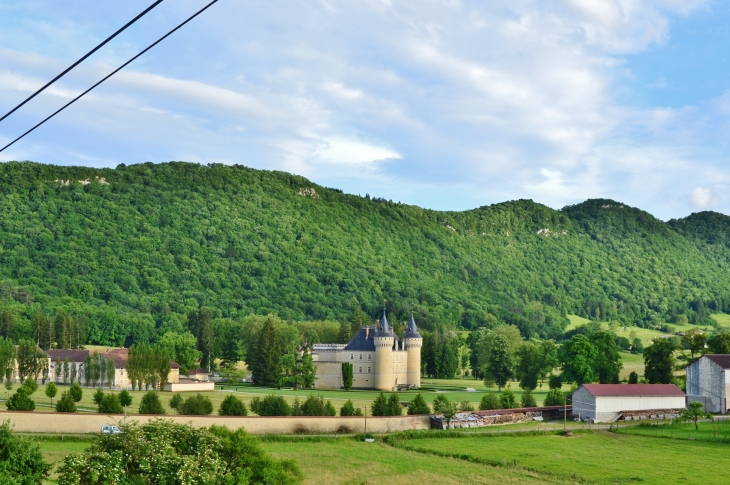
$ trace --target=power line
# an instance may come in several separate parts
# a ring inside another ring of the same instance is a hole
[[[0,150],[2,152],[62,111],[108,79],[135,60],[165,39],[179,29],[209,8],[211,6],[219,0],[214,0],[159,39],[119,67],[62,107],[27,131],[2,148]]]
[[[10,111],[0,118],[0,123],[6,118],[28,102],[70,71],[122,32],[162,2],[164,0],[158,0],[134,18],[97,46],[61,73],[54,78],[41,88]]]

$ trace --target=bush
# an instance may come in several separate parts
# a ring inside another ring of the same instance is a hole
[[[471,403],[468,399],[465,399],[460,402],[459,406],[459,410],[462,412],[469,412],[474,411],[474,408]]]
[[[516,397],[514,393],[510,388],[506,388],[502,393],[500,397],[500,405],[502,409],[510,409],[516,407]]]
[[[83,394],[83,392],[78,382],[75,382],[69,389],[69,394],[75,402],[79,402],[82,398]]]
[[[38,388],[38,384],[35,380],[31,378],[27,378],[23,383],[22,386],[26,391],[29,396],[36,392]]]
[[[253,398],[250,404],[250,409],[258,415],[261,416],[288,416],[292,414],[291,408],[283,397],[275,395],[266,395],[263,399],[257,396]]]
[[[499,399],[496,394],[492,392],[487,392],[489,393],[483,395],[479,407],[480,410],[495,410],[500,408],[500,404]]]
[[[69,390],[62,393],[61,398],[57,402],[55,408],[56,412],[69,413],[77,412],[75,403],[76,403]]]
[[[409,403],[407,411],[407,415],[417,415],[430,414],[431,411],[427,403],[423,397],[419,392]]]
[[[248,416],[248,411],[246,405],[240,399],[233,395],[228,395],[221,404],[219,409],[218,414],[222,416]]]
[[[180,407],[179,412],[184,415],[210,415],[213,411],[213,406],[209,397],[198,394],[197,393],[195,396],[191,396],[186,399]]]
[[[439,414],[443,413],[447,406],[450,404],[448,399],[445,394],[437,394],[437,395],[432,404],[434,412]]]
[[[310,394],[301,406],[302,416],[336,416],[336,411],[329,401],[325,401],[324,396],[319,396],[315,397],[314,395]]]
[[[390,395],[387,399],[382,391],[380,393],[373,403],[371,412],[372,416],[398,416],[402,415],[402,407],[400,404],[397,393],[390,394]]]
[[[159,395],[156,391],[147,391],[143,396],[140,402],[139,411],[140,414],[151,414],[162,415],[167,414],[163,407],[160,400]]]
[[[107,393],[102,393],[102,397],[98,404],[98,413],[119,414],[123,413],[122,404],[121,406],[119,395],[112,392]]]
[[[30,394],[25,386],[21,386],[16,391],[6,402],[6,406],[9,411],[33,411],[35,408],[35,402],[30,398]]]
[[[340,416],[362,416],[363,414],[361,408],[355,408],[351,400],[348,400],[341,408],[340,412]]]
[[[173,409],[179,413],[180,413],[180,409],[183,403],[183,398],[180,392],[173,395],[173,396],[169,401],[169,406]]]
[[[551,389],[547,394],[543,404],[545,406],[560,406],[565,404],[564,395],[560,389]]]
[[[126,390],[122,390],[119,395],[120,404],[124,407],[126,407],[132,404],[132,397],[130,393]]]
[[[94,392],[94,393],[92,397],[93,402],[98,406],[101,402],[104,397],[104,391],[100,388]]]
[[[521,406],[526,408],[529,407],[537,407],[537,405],[536,401],[531,392],[528,388],[523,393],[521,397]]]
[[[638,384],[639,378],[638,374],[634,371],[633,371],[629,374],[628,383],[631,384]]]
[[[0,427],[0,454],[1,458],[0,465],[0,483],[21,485],[40,484],[49,476],[51,465],[45,462],[39,445],[29,438],[18,436],[12,433],[9,421],[5,421]]]
[[[88,449],[82,453],[70,454],[63,461],[58,471],[60,484],[78,484],[117,483],[141,485],[191,483],[240,484],[238,483],[292,485],[301,482],[301,473],[294,462],[286,460],[280,461],[268,456],[261,447],[259,440],[240,429],[234,432],[224,427],[197,428],[189,424],[180,424],[164,420],[155,420],[144,425],[133,424],[122,427],[124,433],[112,436],[97,435]]]

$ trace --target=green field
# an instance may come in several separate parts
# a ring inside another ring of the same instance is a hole
[[[727,469],[730,464],[730,455],[727,444],[698,441],[682,441],[612,433],[605,431],[577,432],[571,437],[564,437],[557,434],[499,436],[495,435],[470,436],[455,438],[433,438],[406,440],[400,444],[406,449],[425,454],[435,453],[444,456],[462,455],[470,459],[496,463],[503,463],[556,476],[569,480],[573,477],[585,483],[616,483],[639,482],[650,484],[686,483],[709,484],[727,483]]]
[[[693,423],[676,424],[666,423],[643,423],[638,426],[629,426],[620,429],[620,433],[641,436],[669,438],[682,440],[719,441],[730,443],[730,421],[724,421],[704,422],[699,422],[697,431]]]
[[[616,483],[640,482],[650,484],[684,483],[691,484],[719,484],[727,482],[726,471],[730,463],[729,445],[715,442],[676,440],[636,435],[642,428],[633,427],[630,435],[598,431],[577,432],[571,437],[563,437],[554,433],[494,435],[444,434],[438,431],[416,433],[415,439],[391,437],[392,446],[383,442],[367,443],[356,441],[350,437],[330,438],[264,437],[263,448],[277,458],[294,459],[305,475],[305,484],[447,484]],[[45,440],[39,442],[47,461],[56,462],[69,453],[82,451],[89,442]]]

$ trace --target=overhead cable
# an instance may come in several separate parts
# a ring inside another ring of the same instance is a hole
[[[126,62],[85,91],[49,116],[2,148],[0,150],[2,152],[62,111],[108,79],[148,51],[155,46],[206,10],[219,0],[213,0],[186,20],[173,29],[139,53]]]
[[[6,118],[35,97],[70,71],[122,32],[162,2],[164,0],[158,0],[150,6],[126,24],[105,40],[78,60],[73,64],[42,87],[10,111],[0,118],[0,123]]]

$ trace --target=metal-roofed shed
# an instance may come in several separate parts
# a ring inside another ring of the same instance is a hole
[[[584,384],[572,394],[573,415],[578,415],[581,419],[599,422],[608,422],[616,420],[625,412],[648,411],[673,411],[684,408],[686,404],[686,396],[678,387],[672,384]]]

